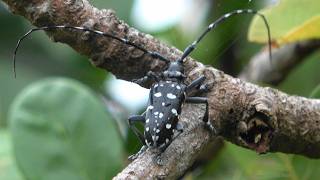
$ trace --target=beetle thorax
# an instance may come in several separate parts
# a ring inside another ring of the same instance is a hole
[[[175,62],[170,62],[170,63],[167,70],[163,72],[165,79],[167,79],[175,81],[182,82],[184,79],[185,78],[184,71],[183,63],[182,63],[178,61],[173,61]]]

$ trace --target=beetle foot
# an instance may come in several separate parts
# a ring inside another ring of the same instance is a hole
[[[215,134],[216,136],[217,132],[216,129],[214,127],[210,122],[211,121],[207,121],[206,123],[205,121],[204,128],[210,132],[211,133]]]
[[[199,88],[199,92],[202,93],[208,93],[210,90],[210,88],[208,84],[202,84]]]
[[[134,154],[129,156],[128,159],[129,161],[133,161],[139,157],[137,156],[139,156],[146,151],[147,147],[148,146],[143,145],[145,146],[142,146],[142,147],[138,152]]]
[[[157,165],[162,166],[164,165],[164,162],[161,154],[159,154],[154,157],[154,161]]]

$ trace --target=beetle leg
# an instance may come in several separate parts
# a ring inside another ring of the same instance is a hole
[[[208,110],[208,99],[205,97],[186,97],[185,102],[187,103],[200,104],[204,104],[206,105],[206,109],[205,114],[203,118],[204,123],[205,122],[208,122],[208,113],[209,115]]]
[[[128,158],[128,160],[133,161],[134,160],[140,155],[147,150],[147,146],[145,145],[143,145],[140,150],[136,153],[132,155],[131,154]]]
[[[207,78],[203,75],[199,77],[193,81],[187,86],[186,90],[187,94],[189,92],[194,88],[201,85],[205,80]]]
[[[144,114],[140,115],[133,115],[128,118],[129,126],[135,134],[139,139],[144,146],[145,144],[145,139],[142,133],[135,127],[134,123],[139,122],[145,123],[145,118]]]
[[[185,103],[186,101],[186,103],[201,104],[205,104],[206,106],[205,115],[204,113],[203,121],[204,121],[206,126],[208,129],[216,134],[216,130],[215,129],[212,125],[209,120],[209,111],[208,106],[209,108],[208,99],[205,97],[186,97]]]
[[[199,88],[197,92],[197,93],[201,93],[199,94],[204,93],[210,92],[209,91],[209,85],[207,84],[202,84]]]
[[[132,155],[128,157],[128,160],[132,161],[134,160],[147,149],[147,147],[145,143],[145,139],[141,132],[135,127],[134,123],[138,122],[145,123],[145,112],[141,115],[133,115],[128,118],[129,126],[137,137],[138,137],[140,141],[143,145],[141,149],[135,154]]]
[[[154,80],[154,81],[158,82],[160,78],[159,77],[157,74],[151,71],[149,71],[145,76],[139,79],[133,79],[132,82],[139,84],[141,86],[146,83],[146,82],[150,80]]]
[[[179,122],[178,121],[176,128],[176,130],[180,133],[178,135],[182,133],[183,131],[183,125]]]

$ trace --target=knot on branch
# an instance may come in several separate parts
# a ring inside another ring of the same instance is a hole
[[[249,148],[254,150],[259,153],[265,153],[269,151],[272,138],[273,132],[275,128],[274,124],[275,116],[274,110],[272,103],[271,98],[265,96],[260,97],[256,101],[252,102],[252,107],[249,111],[249,116],[238,123],[237,129],[239,138],[241,145]]]

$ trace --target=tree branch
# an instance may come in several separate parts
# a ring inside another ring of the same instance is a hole
[[[307,41],[294,43],[286,45],[278,49],[273,49],[273,57],[271,65],[270,63],[268,53],[268,51],[262,51],[253,57],[250,61],[247,67],[240,73],[239,78],[247,81],[254,82],[262,82],[275,85],[279,84],[290,72],[294,68],[308,56],[320,48],[320,40],[309,40]]]
[[[288,95],[275,89],[261,87],[227,75],[220,71],[213,68],[207,67],[198,62],[188,58],[185,64],[188,82],[203,74],[207,77],[207,81],[212,90],[206,95],[209,99],[210,111],[210,118],[220,136],[235,144],[254,150],[260,153],[275,152],[293,153],[315,158],[320,158],[320,100]],[[66,25],[83,26],[114,34],[119,37],[125,38],[152,51],[158,52],[169,59],[176,60],[182,53],[175,48],[169,47],[150,36],[139,32],[116,18],[112,10],[99,10],[93,7],[85,0],[64,1],[60,0],[42,0],[24,1],[4,0],[13,12],[24,16],[37,26],[50,25]],[[166,178],[171,179],[176,178],[183,174],[186,169],[191,166],[198,154],[212,141],[216,138],[203,128],[202,117],[204,113],[204,107],[200,105],[185,105],[182,111],[181,121],[184,127],[184,132],[176,138],[162,155],[163,165],[159,165],[153,161],[156,154],[153,150],[148,150],[125,168],[115,179],[152,178]],[[148,70],[159,71],[165,69],[165,64],[135,49],[110,38],[102,38],[88,33],[64,31],[51,31],[49,35],[53,37],[55,41],[63,42],[68,44],[80,53],[90,57],[92,63],[98,67],[108,70],[120,78],[127,80],[143,76]]]
[[[273,57],[271,65],[267,48],[262,50],[255,55],[253,57],[243,71],[239,74],[238,78],[245,81],[252,82],[256,82],[269,84],[276,85],[282,82],[292,70],[304,60],[311,54],[320,48],[320,40],[309,40],[307,41],[294,43],[286,45],[280,48],[274,48],[272,52]],[[216,152],[223,148],[224,143],[222,138],[213,142],[210,146],[206,147],[205,151],[198,156],[191,169],[209,162],[212,161],[215,156]]]

